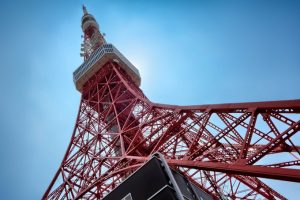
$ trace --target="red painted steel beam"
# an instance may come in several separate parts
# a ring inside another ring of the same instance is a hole
[[[266,167],[260,166],[240,165],[220,163],[205,162],[199,161],[181,160],[167,159],[167,161],[170,165],[174,165],[183,167],[199,169],[204,170],[222,172],[232,174],[237,174],[241,175],[250,176],[280,180],[295,182],[300,182],[300,170],[295,169],[277,168]]]
[[[160,108],[162,108],[184,110],[188,109],[189,110],[201,110],[206,111],[204,110],[210,109],[214,111],[234,111],[238,109],[242,109],[257,108],[258,110],[263,109],[294,109],[293,113],[300,113],[300,99],[296,99],[296,100],[273,101],[259,102],[253,102],[239,103],[219,104],[198,105],[186,106],[169,105],[165,104],[153,103],[153,106]]]

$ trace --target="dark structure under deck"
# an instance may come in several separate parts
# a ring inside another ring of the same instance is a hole
[[[130,176],[121,184],[106,196],[103,200],[178,200],[176,199],[185,200],[212,200],[213,198],[208,194],[189,181],[185,176],[178,172],[170,168],[166,163],[163,158],[158,155],[151,157],[151,159],[134,173]]]

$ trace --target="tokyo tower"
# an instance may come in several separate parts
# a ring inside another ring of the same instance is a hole
[[[81,99],[73,134],[62,161],[54,177],[42,198],[47,199],[102,199],[145,163],[158,151],[163,156],[170,167],[184,175],[191,182],[216,199],[286,199],[283,195],[266,184],[261,178],[266,178],[284,181],[300,182],[300,100],[222,104],[190,106],[181,106],[153,103],[147,98],[139,87],[141,80],[139,72],[113,45],[106,42],[95,19],[83,6],[82,28],[84,35],[84,40],[81,48],[84,61],[73,73],[73,79],[77,89],[81,94]]]

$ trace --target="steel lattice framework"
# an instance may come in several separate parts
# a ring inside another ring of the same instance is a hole
[[[100,199],[122,182],[128,176],[142,165],[154,152],[162,152],[170,166],[183,173],[194,183],[217,199],[225,198],[234,199],[287,199],[258,178],[268,178],[287,181],[300,182],[300,100],[227,104],[191,106],[179,106],[158,104],[150,101],[119,63],[109,59],[105,64],[86,81],[81,91],[82,95],[79,110],[72,137],[62,162],[55,176],[45,193],[43,199]]]

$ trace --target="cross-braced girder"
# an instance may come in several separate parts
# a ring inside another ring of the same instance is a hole
[[[155,152],[161,152],[166,158],[170,166],[186,175],[191,181],[204,190],[212,194],[215,198],[244,199],[255,199],[259,198],[272,199],[286,199],[282,195],[265,184],[259,177],[300,182],[300,139],[300,100],[269,102],[192,106],[177,106],[157,104],[150,101],[123,70],[115,62],[109,62],[87,81],[83,88],[80,106],[72,138],[63,160],[53,180],[43,197],[45,199],[98,199],[103,197],[146,161]]]

